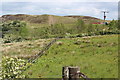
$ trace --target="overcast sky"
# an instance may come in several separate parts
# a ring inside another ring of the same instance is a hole
[[[90,16],[99,18],[103,19],[103,14],[104,13],[100,12],[105,10],[110,12],[107,14],[105,15],[107,15],[107,19],[110,20],[114,19],[118,19],[118,1],[116,0],[95,0],[97,1],[89,0],[90,1],[86,0],[83,3],[83,0],[82,1],[78,0],[68,0],[70,1],[66,0],[67,1],[59,0],[51,0],[53,1],[48,0],[44,0],[40,1],[36,0],[26,0],[19,2],[21,0],[5,0],[1,2],[0,7],[1,11],[0,9],[0,15],[11,14],[28,14],[35,15],[48,14],[64,16],[67,15],[77,15]]]

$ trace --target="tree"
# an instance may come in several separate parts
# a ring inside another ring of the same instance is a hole
[[[83,20],[79,19],[78,19],[76,27],[76,31],[79,33],[84,32],[85,28],[85,24]]]
[[[20,29],[19,28],[27,26],[26,25],[26,23],[24,22],[16,21],[12,21],[10,22],[6,22],[1,25],[2,27],[2,31],[5,32],[9,32],[10,30],[14,30],[19,31]]]
[[[21,39],[21,40],[27,36],[28,34],[28,30],[26,26],[26,23],[25,22],[17,21],[9,21],[11,22],[6,22],[2,23],[1,28],[2,26],[2,37],[6,39],[6,40],[10,40],[10,42],[13,41],[20,41],[17,39]],[[6,34],[7,34],[7,35],[6,36]]]
[[[65,33],[65,28],[63,24],[61,23],[62,24],[57,24],[51,25],[49,29],[50,31],[49,30],[50,34],[55,35],[64,35]]]
[[[89,22],[87,29],[88,34],[89,34],[95,31],[94,27],[91,22],[90,24]]]
[[[112,20],[109,24],[109,29],[111,30],[112,29],[116,29],[117,28],[118,30],[118,21],[116,20]]]

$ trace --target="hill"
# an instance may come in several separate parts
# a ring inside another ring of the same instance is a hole
[[[101,19],[89,16],[81,16],[73,15],[70,15],[66,16],[63,17],[70,17],[78,19],[81,19],[86,22],[92,21],[90,22],[96,22],[103,21]]]
[[[30,23],[34,23],[45,24],[49,24],[62,23],[72,23],[76,21],[77,19],[60,16],[50,15],[43,14],[45,15],[31,15],[21,14],[17,14],[15,15],[3,15],[2,18],[4,21],[9,21],[10,20],[11,21],[16,20],[25,21]]]
[[[15,15],[4,15],[1,17],[4,21],[15,20],[26,21],[30,23],[35,23],[48,24],[63,23],[72,23],[76,21],[77,19],[81,19],[88,22],[92,21],[93,22],[97,22],[102,20],[94,17],[86,16],[73,16],[75,15],[67,16],[63,16],[49,15],[46,14],[42,15],[31,15],[21,14],[17,14]]]

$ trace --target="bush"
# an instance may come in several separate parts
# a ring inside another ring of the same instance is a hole
[[[30,63],[26,63],[26,61],[21,59],[15,58],[3,57],[2,62],[2,74],[1,78],[5,79],[5,78],[9,79],[14,78],[24,78],[27,76],[23,75],[22,76],[22,71],[26,70],[28,66],[32,65]]]
[[[118,29],[118,21],[116,20],[112,20],[109,24],[108,26],[110,30],[113,29],[111,30],[115,29]]]
[[[77,33],[79,33],[84,32],[86,27],[84,21],[80,19],[78,19],[75,29]]]
[[[17,21],[12,21],[10,22],[5,22],[0,25],[2,29],[2,37],[6,40],[3,42],[7,43],[14,42],[12,41],[17,41],[17,42],[22,40],[27,37],[29,33],[28,34],[28,29],[26,27],[26,23],[25,22]],[[20,38],[21,38],[21,39],[20,40]]]
[[[26,25],[26,23],[18,21],[13,21],[9,22],[6,22],[1,24],[3,33],[4,31],[8,31],[14,29],[18,30],[16,29],[19,27],[25,27]]]

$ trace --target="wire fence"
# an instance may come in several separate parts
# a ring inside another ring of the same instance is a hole
[[[41,57],[52,45],[58,40],[63,38],[57,37],[59,38],[56,38],[46,45],[43,49],[44,50],[42,50],[37,54],[29,59],[28,62],[29,63],[35,63],[38,58]],[[84,74],[80,72],[80,73],[71,74],[69,75],[74,75],[79,74],[79,77],[84,79],[85,80],[92,80],[90,79]],[[51,76],[47,75],[49,76],[43,76],[46,77],[50,78],[59,77],[64,77],[66,75],[49,75]],[[27,69],[30,68],[31,64],[30,67],[29,65]],[[63,78],[62,80],[64,80]]]
[[[28,62],[34,63],[37,59],[43,55],[50,47],[50,46],[56,42],[56,41],[60,39],[61,38],[56,38],[53,40],[42,49],[44,50],[42,50],[37,54],[29,59]]]
[[[50,47],[50,46],[56,42],[56,41],[60,39],[59,37],[57,38],[56,38],[46,45],[43,49],[44,50],[42,50],[37,54],[29,59],[26,63],[26,64],[29,63],[36,63],[34,62],[46,52],[44,51],[47,51]],[[29,65],[28,67],[27,65],[27,70],[29,68],[33,65]],[[26,71],[26,69],[24,70],[21,71]],[[19,74],[20,75],[23,73]]]

